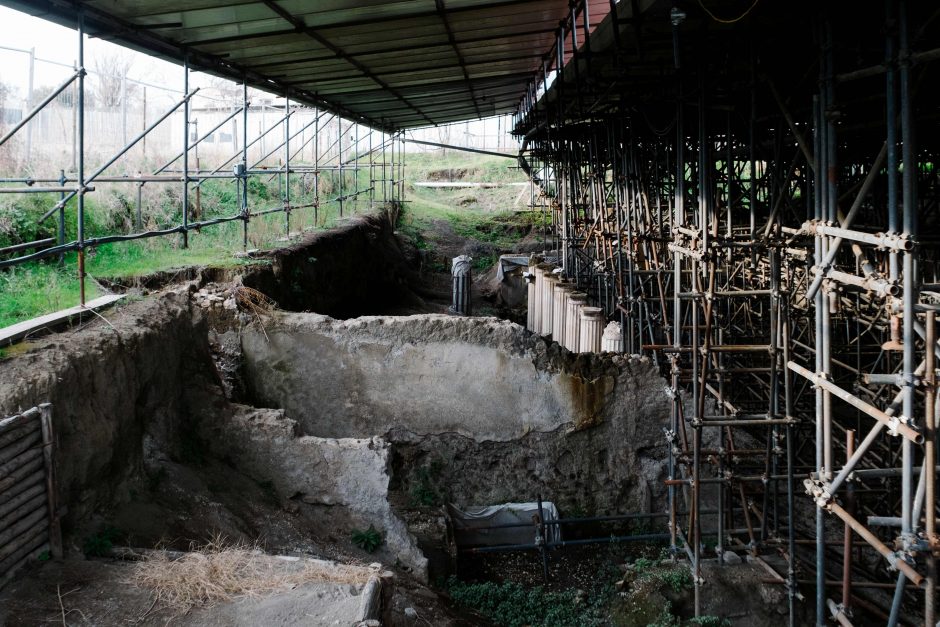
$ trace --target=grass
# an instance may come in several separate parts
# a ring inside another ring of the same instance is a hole
[[[382,535],[372,524],[367,530],[354,530],[351,535],[352,542],[357,546],[368,553],[374,553],[384,542]]]
[[[102,294],[94,279],[141,276],[158,271],[197,265],[228,266],[249,263],[233,256],[242,249],[242,223],[237,221],[213,226],[189,234],[189,248],[183,248],[180,235],[102,245],[88,250],[86,257],[86,299],[90,300]],[[68,253],[61,267],[56,258],[32,262],[0,271],[0,328],[78,304],[80,291],[77,269],[77,253]],[[3,199],[6,204],[0,205],[0,247],[54,236],[54,219],[38,226],[38,218],[56,199],[35,193],[25,198]],[[132,231],[134,209],[120,188],[103,186],[86,200],[86,229],[88,237]],[[339,216],[339,202],[322,202],[332,197],[334,184],[325,178],[321,182],[321,203],[315,224],[312,207],[292,211],[291,230],[332,228]],[[178,199],[166,194],[166,189],[153,186],[145,197],[147,228],[164,228],[180,221]],[[283,213],[254,217],[249,224],[249,248],[270,248],[283,245],[286,223]],[[202,216],[207,218],[231,215],[238,211],[233,185],[210,181],[202,192]],[[255,211],[276,204],[277,187],[258,179],[250,188],[249,204]],[[292,203],[299,204],[311,203],[312,195],[297,181],[292,186]],[[74,209],[72,204],[67,211],[66,240],[75,240]],[[346,203],[347,213],[361,212],[369,207],[368,196],[362,196],[359,203]]]
[[[530,225],[533,214],[514,211],[526,203],[515,203],[524,187],[510,186],[511,183],[524,183],[528,180],[521,171],[514,168],[515,162],[510,159],[450,151],[444,155],[439,152],[411,154],[407,157],[405,170],[407,183],[406,197],[407,203],[406,220],[412,228],[427,230],[433,221],[448,221],[459,236],[500,245],[511,245],[516,239],[506,233],[518,225],[520,233]],[[414,182],[431,180],[500,183],[505,187],[460,189],[416,187]]]
[[[106,527],[97,533],[86,538],[83,545],[83,551],[86,556],[99,557],[104,557],[109,555],[114,544],[120,536],[120,532],[116,529],[112,527]]]
[[[434,459],[427,465],[423,465],[417,468],[414,473],[414,482],[411,488],[411,496],[412,504],[431,507],[442,505],[444,501],[437,484],[444,466],[440,460]]]
[[[79,302],[79,282],[74,273],[51,264],[29,264],[24,266],[14,267],[0,274],[0,327],[8,326],[35,316],[73,306]],[[88,300],[99,295],[95,284],[88,284],[86,294]],[[74,261],[65,268],[74,269]]]
[[[493,582],[465,583],[451,576],[447,586],[448,593],[458,606],[475,611],[494,624],[509,627],[553,627],[561,625],[576,625],[588,627],[607,625],[606,607],[613,593],[612,586],[601,586],[586,598],[571,590],[557,592],[547,591],[539,586],[528,588],[513,582],[497,583]]]
[[[242,249],[242,223],[235,221],[189,233],[189,247],[184,249],[179,235],[103,245],[89,250],[86,256],[86,300],[104,294],[95,279],[123,279],[193,265],[229,266],[246,263],[233,255]],[[502,187],[497,189],[447,190],[416,188],[409,184],[406,190],[407,207],[400,227],[421,249],[434,247],[424,236],[435,220],[447,220],[458,235],[509,248],[539,215],[486,209],[511,206],[521,187]],[[77,254],[66,254],[61,268],[56,258],[29,263],[0,271],[0,328],[78,304]],[[404,175],[409,182],[428,179],[443,180],[452,171],[471,181],[505,183],[526,181],[512,160],[451,151],[447,153],[408,153]],[[45,194],[17,195],[0,195],[0,247],[55,236],[55,218],[39,224],[38,219],[57,199]],[[86,197],[86,237],[132,232],[136,214],[136,191],[129,185],[103,184]],[[346,173],[342,187],[335,173],[323,173],[320,180],[320,209],[315,223],[312,207],[293,211],[290,231],[331,228],[339,217],[340,204],[333,199],[356,188],[355,173]],[[146,185],[143,189],[146,228],[168,228],[181,222],[179,190],[168,185]],[[227,216],[237,212],[237,195],[231,182],[207,181],[201,191],[200,218]],[[249,248],[264,249],[283,245],[286,218],[281,213],[253,218],[249,226]],[[278,182],[270,177],[252,177],[249,187],[249,205],[253,211],[278,205]],[[291,195],[294,205],[313,201],[313,191],[299,177],[292,181]],[[344,216],[369,209],[368,193],[344,204]],[[74,202],[66,208],[66,241],[77,239]],[[368,167],[359,172],[358,190],[370,187]],[[491,261],[479,260],[478,266]]]

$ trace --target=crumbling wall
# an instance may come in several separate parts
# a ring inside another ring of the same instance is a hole
[[[528,333],[516,324],[492,318],[467,318],[433,314],[404,317],[365,317],[345,322],[314,314],[281,314],[243,329],[242,339],[247,387],[260,405],[284,408],[308,433],[326,437],[367,437],[401,427],[418,434],[454,432],[479,440],[513,440],[533,431],[552,431],[560,427],[583,428],[593,424],[624,420],[636,425],[660,416],[665,397],[663,382],[649,363],[604,355],[575,355]]]
[[[635,426],[624,420],[573,431],[562,428],[546,433],[530,433],[514,441],[479,441],[453,433],[418,435],[397,430],[386,437],[393,443],[393,490],[399,492],[407,505],[438,505],[446,502],[465,507],[511,502],[532,502],[539,496],[556,504],[564,516],[574,516],[663,511],[665,504],[666,452],[661,430],[652,424]]]
[[[60,501],[66,509],[64,529],[78,544],[105,525],[117,524],[125,536],[155,541],[163,533],[186,533],[179,541],[205,541],[215,532],[254,541],[265,528],[250,523],[259,519],[253,503],[245,505],[218,484],[223,481],[243,487],[252,480],[261,485],[269,516],[273,519],[319,509],[328,513],[312,519],[347,542],[352,526],[376,525],[385,535],[389,555],[423,576],[424,562],[400,520],[393,515],[387,500],[389,452],[382,440],[305,438],[282,412],[259,411],[228,402],[209,349],[207,320],[199,308],[191,306],[187,290],[155,296],[106,313],[107,322],[96,318],[88,327],[48,337],[31,345],[17,347],[17,356],[0,361],[0,415],[8,415],[43,402],[51,402],[59,449],[57,457]],[[173,517],[188,519],[192,524],[176,525]],[[258,497],[258,485],[245,498]]]
[[[340,318],[382,313],[424,310],[423,302],[412,290],[417,278],[402,243],[395,234],[395,213],[387,210],[353,217],[329,231],[315,231],[293,246],[271,251],[263,256],[271,261],[270,267],[254,269],[243,277],[244,284],[264,293],[275,300],[282,309],[294,311],[314,311]]]
[[[69,510],[64,522],[66,530],[110,504],[123,480],[141,471],[144,455],[157,442],[178,442],[181,433],[192,427],[190,390],[203,389],[210,393],[215,382],[204,325],[192,319],[187,295],[168,294],[110,312],[108,325],[96,320],[91,327],[51,336],[28,347],[16,347],[25,353],[0,362],[0,415],[8,415],[43,402],[53,403],[53,422],[59,447],[57,458],[60,500]]]
[[[427,561],[417,548],[402,521],[394,514],[388,501],[390,445],[381,438],[324,438],[302,435],[296,422],[284,416],[283,411],[242,407],[216,427],[213,439],[221,442],[227,455],[239,460],[240,467],[256,476],[270,477],[278,493],[285,495],[292,501],[324,509],[347,508],[355,520],[351,522],[363,529],[373,524],[383,535],[384,545],[378,557],[407,566],[420,577],[426,579]]]
[[[533,499],[539,493],[571,511],[597,512],[649,511],[662,503],[666,448],[661,429],[668,424],[670,401],[658,372],[646,359],[607,355],[576,355],[525,332],[519,325],[495,319],[425,315],[400,318],[368,317],[343,322],[315,314],[281,314],[242,330],[246,385],[259,404],[282,408],[309,433],[324,437],[385,435],[394,445],[394,489],[423,504],[452,501],[464,506]]]

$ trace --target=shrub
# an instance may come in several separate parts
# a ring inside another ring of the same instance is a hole
[[[110,527],[106,527],[94,535],[86,537],[83,547],[83,551],[86,557],[103,557],[109,555],[114,543],[120,535],[117,529]]]
[[[374,553],[383,543],[383,539],[381,533],[371,524],[367,530],[354,530],[351,537],[353,543],[368,553]]]

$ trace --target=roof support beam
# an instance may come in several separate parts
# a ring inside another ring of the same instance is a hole
[[[294,67],[292,73],[271,73],[272,78],[288,81],[295,85],[308,81],[317,85],[355,80],[360,77],[336,77],[334,73],[325,74],[317,72],[316,67],[312,68],[303,67],[299,68]],[[411,74],[431,72],[442,70],[452,70],[452,64],[436,64],[430,65],[426,64],[392,71],[382,71],[383,77],[398,76],[406,76]],[[482,60],[474,63],[463,63],[464,68],[479,66],[485,68],[500,64],[508,64],[513,63],[517,65],[524,60],[530,58],[528,55],[522,56],[517,55],[513,57],[505,57]],[[464,80],[468,89],[474,97],[475,104],[477,104],[474,91],[471,87],[467,68],[464,72]],[[534,60],[540,57],[532,56]]]
[[[352,53],[358,58],[369,56],[381,56],[421,50],[431,48],[438,48],[447,45],[439,42],[429,43],[399,45],[381,48],[371,48],[364,51]],[[557,26],[552,28],[523,31],[510,35],[491,35],[462,38],[456,43],[460,45],[490,42],[497,39],[520,39],[526,37],[552,34],[556,32]],[[251,64],[252,68],[257,69],[294,64],[294,60],[274,60],[265,62]],[[326,61],[338,58],[334,53],[326,56],[310,57],[305,57],[305,61]],[[248,57],[240,57],[240,61],[247,61]],[[545,54],[540,52],[534,57],[541,57]],[[299,51],[286,54],[301,54]]]
[[[479,102],[471,82],[465,61],[458,46],[452,29],[447,18],[444,0],[435,0],[437,12],[442,22],[447,34],[448,40],[455,53],[466,83],[467,89],[470,95],[477,113],[478,117],[483,117],[480,111]]]
[[[336,54],[339,58],[343,59],[408,107],[427,120],[430,124],[434,124],[433,120],[412,104],[393,88],[384,81],[367,67],[321,35],[314,29],[309,27],[301,20],[282,8],[273,0],[263,0],[264,5],[293,26],[300,33],[305,34]]]

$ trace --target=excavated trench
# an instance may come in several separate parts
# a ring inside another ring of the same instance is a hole
[[[166,285],[166,276],[140,283],[155,293],[110,312],[104,322],[38,340],[0,364],[0,413],[9,414],[42,402],[52,402],[58,432],[60,493],[67,510],[63,528],[74,549],[105,527],[119,530],[123,542],[136,546],[205,540],[212,533],[263,541],[271,551],[314,553],[338,559],[378,559],[426,581],[449,570],[442,504],[463,507],[546,498],[564,513],[606,514],[663,511],[666,450],[661,437],[671,403],[657,370],[643,358],[607,355],[574,355],[504,319],[454,317],[430,312],[407,242],[395,234],[391,218],[384,215],[361,218],[241,269],[190,271],[185,284]],[[351,532],[372,525],[385,541],[373,557],[350,543]]]

